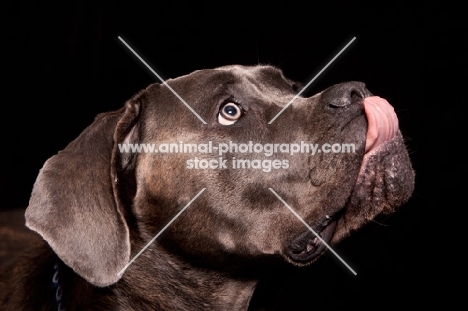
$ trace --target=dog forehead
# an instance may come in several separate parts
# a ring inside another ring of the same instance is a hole
[[[256,97],[266,100],[279,101],[286,100],[295,94],[294,87],[295,82],[286,78],[281,70],[275,67],[268,65],[245,66],[239,65],[232,65],[215,68],[215,71],[230,76],[234,84],[238,85],[238,89],[241,93],[245,92]]]
[[[274,78],[285,81],[288,81],[284,76],[281,70],[275,67],[268,65],[245,66],[243,65],[229,65],[216,68],[214,70],[229,72],[234,76],[245,79],[263,81],[265,77],[270,77],[270,79]]]
[[[210,81],[215,82],[224,82],[228,84],[241,83],[245,81],[256,84],[275,83],[280,83],[286,85],[294,83],[294,82],[286,78],[281,70],[271,65],[257,65],[253,66],[237,65],[228,65],[210,69],[203,69],[194,71],[188,74],[172,79],[167,80],[170,81],[192,81],[195,79],[199,81],[203,80],[206,82]]]
[[[236,65],[228,65],[224,66],[221,66],[214,69],[216,70],[227,71],[240,73],[242,75],[246,75],[253,74],[256,72],[263,70],[270,70],[274,71],[281,72],[280,69],[274,67],[269,65],[258,65],[254,66]]]
[[[208,96],[213,96],[218,93],[231,93],[234,98],[238,96],[248,98],[254,97],[264,101],[287,101],[296,94],[293,88],[295,82],[284,77],[282,71],[275,67],[268,65],[257,65],[253,66],[235,65],[228,65],[210,69],[197,70],[185,75],[172,79],[167,80],[167,84],[172,87],[176,92],[181,93],[189,98],[194,96],[198,99]],[[163,89],[166,86],[162,85]]]

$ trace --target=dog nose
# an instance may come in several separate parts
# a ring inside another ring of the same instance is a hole
[[[364,83],[360,82],[353,81],[351,82],[345,82],[337,85],[331,88],[329,93],[327,91],[325,103],[332,108],[343,108],[349,106],[353,104],[357,104],[362,103],[363,99],[367,97],[372,96],[372,94],[366,87]]]

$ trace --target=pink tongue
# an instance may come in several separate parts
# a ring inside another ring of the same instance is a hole
[[[398,132],[398,120],[393,108],[386,100],[377,96],[374,96],[365,98],[364,103],[364,107],[368,123],[368,129],[366,139],[366,146],[365,151],[367,155],[383,143],[390,140],[396,136]]]

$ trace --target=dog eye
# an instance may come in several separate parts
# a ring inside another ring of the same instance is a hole
[[[235,123],[236,121],[240,119],[244,113],[244,112],[243,108],[239,105],[235,103],[231,102],[227,102],[227,103],[223,105],[220,109],[218,116],[218,122],[223,125],[231,125]]]

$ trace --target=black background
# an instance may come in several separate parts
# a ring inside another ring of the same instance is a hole
[[[194,70],[230,64],[270,64],[280,67],[288,78],[307,83],[355,36],[355,41],[306,91],[310,96],[333,84],[350,80],[364,81],[372,93],[385,98],[395,107],[417,175],[414,196],[397,213],[370,224],[335,248],[358,273],[355,277],[329,253],[312,267],[281,274],[267,281],[262,297],[279,310],[313,310],[323,307],[333,310],[356,308],[365,310],[402,308],[406,306],[422,308],[455,301],[447,278],[461,273],[456,265],[457,249],[448,246],[452,236],[460,229],[453,224],[457,214],[455,207],[462,208],[466,203],[455,203],[455,195],[466,183],[463,178],[455,183],[454,178],[466,176],[467,170],[463,160],[463,136],[458,141],[455,126],[463,124],[463,106],[468,105],[463,84],[466,65],[467,29],[459,8],[438,4],[409,7],[397,5],[357,6],[354,0],[323,5],[286,2],[243,6],[235,2],[208,3],[153,2],[149,4],[58,2],[30,2],[12,5],[4,10],[10,23],[3,30],[3,56],[2,151],[2,166],[1,209],[27,206],[32,185],[43,162],[76,137],[98,113],[120,108],[127,99],[157,79],[119,40],[119,35],[128,43],[165,79],[189,73]],[[282,286],[279,293],[269,294],[268,288]]]

